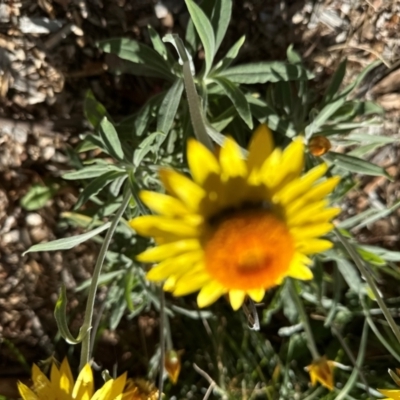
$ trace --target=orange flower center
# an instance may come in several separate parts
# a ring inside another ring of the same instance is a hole
[[[262,288],[266,289],[275,286],[287,272],[294,254],[294,241],[285,223],[270,211],[254,209],[243,211],[238,211],[223,217],[214,225],[210,235],[206,239],[204,246],[205,254],[205,268],[212,277],[226,287],[230,289],[246,290]]]

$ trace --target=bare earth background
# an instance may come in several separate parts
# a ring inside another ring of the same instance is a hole
[[[161,81],[128,75],[116,76],[112,73],[118,62],[115,57],[101,53],[95,46],[96,40],[113,37],[131,37],[150,45],[146,26],[151,25],[163,34],[173,31],[183,36],[188,17],[184,1],[165,0],[157,5],[151,0],[65,0],[9,1],[0,3],[0,395],[15,396],[15,380],[29,376],[25,365],[45,359],[53,354],[64,355],[67,348],[62,340],[53,341],[57,333],[53,312],[60,282],[67,284],[72,328],[79,327],[83,309],[82,293],[73,294],[75,286],[89,277],[95,262],[98,248],[93,241],[83,244],[70,251],[21,255],[33,244],[80,233],[61,221],[60,213],[71,210],[76,200],[79,189],[61,178],[62,172],[70,169],[68,151],[79,142],[79,134],[89,130],[83,114],[83,98],[89,88],[116,120],[133,113],[150,97],[160,89]],[[352,80],[360,70],[379,58],[383,63],[361,86],[358,94],[377,101],[387,112],[379,134],[398,137],[400,114],[400,1],[378,0],[335,0],[303,1],[253,0],[234,2],[233,17],[219,57],[242,35],[246,34],[246,42],[239,57],[240,62],[259,60],[284,60],[287,46],[292,43],[307,65],[317,76],[316,85],[322,88],[344,56],[349,60],[345,82]],[[131,352],[132,344],[136,342],[139,354],[147,346],[149,353],[157,339],[157,316],[151,312],[127,323],[117,332],[104,331],[101,341],[104,349],[97,358],[110,368],[115,360],[135,373],[144,374],[143,366]],[[391,206],[399,197],[399,147],[398,143],[384,147],[370,159],[385,168],[394,178],[393,183],[381,178],[362,178],[359,186],[345,205],[346,215],[358,213],[372,204],[376,207]],[[357,236],[361,242],[399,249],[399,213],[395,212],[392,216],[360,231]],[[22,207],[21,198],[37,183],[54,188],[54,194],[42,209],[30,212]],[[101,354],[114,354],[113,360]]]

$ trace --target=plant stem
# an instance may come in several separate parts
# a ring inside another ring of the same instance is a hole
[[[159,390],[158,396],[158,400],[162,400],[163,388],[164,379],[165,357],[165,326],[164,328],[165,320],[165,299],[164,292],[161,288],[160,293],[160,327],[159,325],[160,333],[160,368],[159,375],[158,392]]]
[[[183,63],[182,69],[185,87],[191,120],[195,135],[198,141],[205,145],[209,150],[213,151],[213,144],[207,132],[205,123],[199,99],[198,93],[197,93],[190,65],[190,61],[188,55],[181,39],[177,34],[172,34],[170,35],[166,35],[163,40],[172,43],[175,47]]]
[[[315,361],[321,358],[316,346],[312,332],[307,315],[304,308],[302,301],[299,296],[291,278],[287,278],[287,284],[289,288],[291,296],[296,305],[303,328],[306,334],[308,346],[314,361]]]
[[[385,317],[394,334],[400,344],[400,331],[390,312],[385,304],[375,283],[371,275],[365,265],[359,254],[340,232],[338,229],[335,229],[335,233],[339,240],[355,263],[359,270],[361,274],[367,282],[373,293],[375,298]]]
[[[111,225],[107,232],[98,256],[94,270],[89,290],[85,313],[84,321],[81,329],[83,333],[86,330],[86,334],[82,342],[80,362],[79,370],[82,370],[85,365],[89,362],[91,355],[90,349],[92,321],[93,317],[94,305],[98,284],[99,278],[107,251],[113,235],[120,220],[130,200],[131,196],[130,190],[126,187],[126,191],[121,205],[112,221]]]

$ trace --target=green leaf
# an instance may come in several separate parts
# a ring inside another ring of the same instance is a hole
[[[123,270],[116,270],[118,271],[107,272],[109,273],[104,273],[99,276],[98,285],[100,286],[112,281],[113,281],[117,278],[123,275],[126,272]],[[75,292],[78,292],[83,290],[89,287],[92,281],[92,279],[91,278],[86,280],[76,287]]]
[[[369,143],[369,144],[362,146],[360,146],[346,154],[356,157],[361,157],[369,153],[379,147],[381,147],[381,144],[379,143]]]
[[[347,219],[343,221],[340,221],[337,226],[340,229],[351,229],[355,226],[361,221],[370,216],[375,214],[377,210],[373,209],[368,209]]]
[[[108,154],[119,160],[124,160],[124,155],[121,144],[119,139],[118,134],[113,125],[108,120],[106,116],[100,121],[99,132],[100,136],[103,142],[106,147]]]
[[[374,114],[378,114],[383,115],[385,112],[384,108],[372,101],[364,101],[366,102],[361,102],[359,103],[360,107],[359,108],[358,115],[366,116],[367,115]]]
[[[168,91],[163,100],[158,111],[157,122],[157,130],[166,134],[169,133],[176,115],[180,102],[184,86],[182,79],[177,79]]]
[[[125,171],[114,165],[109,164],[105,165],[101,165],[95,164],[97,165],[92,165],[85,167],[81,170],[68,172],[62,175],[63,179],[70,180],[86,179],[98,177],[104,173],[110,171],[114,171],[123,172]]]
[[[336,165],[336,166],[352,172],[373,176],[384,176],[390,180],[394,179],[386,172],[384,168],[378,166],[368,161],[364,160],[344,154],[337,153],[333,152],[329,152],[324,156],[328,159]]]
[[[143,76],[147,77],[163,79],[168,81],[172,81],[176,78],[173,74],[166,71],[155,66],[136,63],[130,62],[126,62],[119,65],[115,68],[113,70],[109,69],[109,71],[117,74],[118,75],[125,73],[137,76]]]
[[[216,53],[225,35],[231,19],[232,7],[232,0],[214,0],[214,5],[211,18],[211,24],[213,28],[215,35],[215,47],[214,54]]]
[[[357,247],[357,251],[364,261],[377,266],[382,266],[386,265],[386,261],[384,260],[380,257],[372,252],[366,250],[360,247]]]
[[[100,149],[105,152],[106,152],[106,148],[101,138],[90,133],[91,134],[86,134],[83,139],[82,145],[77,146],[77,150],[78,152],[82,152],[89,151],[95,149]]]
[[[354,226],[353,230],[354,229],[360,229],[366,226],[382,219],[389,215],[394,211],[400,207],[400,201],[399,201],[389,208],[381,210],[374,210],[373,214],[369,216],[364,218],[358,225]]]
[[[50,242],[38,244],[32,246],[26,251],[22,254],[24,255],[30,252],[54,251],[61,250],[65,250],[70,249],[88,240],[102,232],[111,226],[111,222],[108,222],[103,225],[91,231],[76,236],[59,239]]]
[[[116,127],[117,130],[120,135],[136,136],[138,137],[142,136],[144,132],[146,132],[153,116],[155,113],[155,109],[157,109],[161,103],[165,95],[165,92],[156,95],[150,98],[141,108],[138,113],[129,116],[122,120]]]
[[[346,102],[345,98],[340,98],[332,103],[326,105],[317,115],[314,119],[305,129],[305,135],[307,139],[311,138],[314,134],[318,132],[320,127],[342,106]]]
[[[282,81],[301,80],[307,80],[311,79],[315,76],[299,65],[295,65],[283,62],[274,61],[272,62],[263,62],[247,64],[232,67],[220,72],[220,76],[223,76],[235,83],[251,84]]]
[[[236,110],[234,106],[231,106],[218,116],[210,121],[214,129],[220,132],[224,130],[229,123],[231,123],[237,114]]]
[[[280,116],[264,101],[251,95],[246,95],[246,98],[250,106],[251,114],[261,123],[267,123],[270,129],[274,130],[288,137],[294,137],[297,133],[292,123],[284,119]]]
[[[127,174],[125,174],[123,175],[118,177],[114,180],[111,183],[109,189],[110,194],[115,197],[116,197],[120,194],[121,188],[124,182],[127,178]]]
[[[225,56],[217,65],[214,69],[210,76],[217,75],[222,71],[229,67],[231,64],[236,58],[241,48],[245,41],[245,36],[243,35],[229,50]]]
[[[148,153],[153,150],[153,144],[158,140],[163,137],[165,138],[167,136],[163,133],[158,131],[152,133],[146,138],[142,141],[136,150],[135,150],[133,163],[135,166],[139,166],[141,162]]]
[[[54,185],[48,186],[44,186],[37,184],[33,184],[30,188],[26,194],[21,198],[20,203],[21,207],[26,210],[29,211],[37,210],[45,206],[48,200],[52,198],[57,191],[56,187]]]
[[[164,60],[169,61],[170,57],[169,51],[168,50],[164,43],[161,39],[157,31],[154,29],[149,25],[147,26],[149,34],[149,35],[153,45],[155,51],[162,56]]]
[[[253,127],[252,116],[250,112],[250,108],[245,96],[239,88],[228,79],[221,77],[215,77],[214,80],[223,90],[232,102],[234,105],[238,113],[243,120],[249,127],[251,130]]]
[[[110,171],[103,174],[96,178],[87,185],[80,194],[76,204],[75,203],[74,209],[78,209],[92,197],[96,195],[107,185],[125,173],[123,172],[114,171]]]
[[[369,143],[377,143],[382,145],[385,144],[390,144],[399,141],[399,139],[391,137],[380,135],[373,135],[358,133],[355,132],[350,134],[346,136],[346,139]]]
[[[339,256],[335,260],[338,268],[341,274],[349,287],[357,293],[360,293],[363,288],[362,282],[360,277],[354,265],[344,258]]]
[[[90,124],[96,129],[101,120],[105,117],[111,119],[107,111],[103,105],[99,102],[97,100],[91,90],[87,90],[84,102],[84,111],[86,119],[89,120]]]
[[[367,245],[363,245],[358,248],[361,248],[373,253],[374,254],[378,256],[384,260],[390,262],[400,262],[400,252],[398,251],[392,251],[381,248],[376,246]]]
[[[341,84],[342,84],[346,69],[347,65],[347,59],[344,59],[339,65],[333,76],[324,96],[323,104],[327,104],[331,102],[335,96],[339,89]]]
[[[368,73],[376,67],[381,64],[381,60],[378,60],[373,63],[367,66],[357,77],[354,81],[345,88],[336,96],[334,97],[346,97],[358,86]]]
[[[192,20],[203,45],[204,50],[205,54],[205,75],[206,77],[211,69],[215,52],[215,40],[213,28],[210,21],[207,17],[203,10],[192,0],[185,0],[189,12]]]
[[[300,56],[293,48],[293,44],[291,44],[288,48],[286,53],[287,55],[288,61],[292,64],[301,64],[302,62],[302,60]]]
[[[116,38],[114,39],[109,39],[98,42],[98,47],[108,53],[116,54],[121,58],[132,62],[134,67],[135,63],[138,67],[137,71],[139,75],[151,70],[156,72],[167,78],[172,78],[173,75],[167,62],[161,55],[149,47],[131,39],[120,39]],[[140,64],[142,64],[142,69],[140,68]]]
[[[82,332],[82,328],[76,340],[73,335],[70,333],[67,322],[67,318],[66,307],[67,303],[66,288],[64,284],[62,284],[60,294],[56,303],[54,314],[57,325],[61,335],[69,344],[76,344],[80,343],[83,339],[87,332]]]

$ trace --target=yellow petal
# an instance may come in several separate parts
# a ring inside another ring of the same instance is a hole
[[[93,395],[94,391],[94,380],[92,370],[90,365],[86,364],[80,372],[72,392],[72,398],[82,400],[90,400]]]
[[[313,361],[313,363],[306,368],[310,375],[312,385],[315,385],[317,381],[327,388],[332,391],[334,389],[333,372],[333,364],[326,359],[326,357],[321,357],[320,359]]]
[[[274,188],[276,180],[275,178],[278,174],[282,167],[281,161],[282,157],[282,152],[280,148],[275,148],[268,158],[265,160],[258,173],[255,169],[250,176],[249,180],[255,184],[261,182],[265,184],[269,188]]]
[[[396,389],[388,389],[390,390],[384,389],[378,389],[378,390],[382,395],[387,396],[387,399],[381,399],[384,400],[400,400],[400,390]]]
[[[334,218],[340,214],[341,210],[338,206],[334,208],[330,208],[323,210],[317,214],[317,212],[314,216],[310,216],[307,221],[304,221],[308,224],[314,224],[326,221],[330,221]]]
[[[158,262],[171,257],[174,257],[183,253],[184,252],[189,252],[200,248],[200,244],[198,239],[185,239],[163,245],[150,248],[145,251],[137,256],[136,259],[141,262]]]
[[[173,291],[173,296],[183,296],[194,292],[200,289],[208,283],[209,283],[211,279],[210,276],[204,268],[203,262],[200,262],[189,272],[182,275],[176,282],[175,287]]]
[[[33,364],[32,369],[32,375],[33,387],[35,392],[39,398],[50,398],[52,394],[51,392],[52,392],[51,384],[49,380],[46,376],[39,368],[36,364]]]
[[[60,373],[61,377],[60,382],[60,388],[61,392],[63,392],[71,396],[74,384],[74,380],[72,374],[67,358],[64,358],[64,359],[61,364],[60,369]]]
[[[163,290],[169,292],[173,292],[175,288],[176,284],[177,278],[176,276],[169,276],[163,284]]]
[[[270,130],[266,124],[260,124],[257,128],[253,134],[249,147],[249,153],[247,161],[247,164],[249,171],[255,170],[259,170],[264,162],[271,153],[273,149],[274,145],[272,134]]]
[[[232,138],[228,137],[224,142],[222,149],[221,147],[220,155],[219,159],[221,167],[224,181],[226,181],[232,178],[239,177],[245,177],[247,174],[247,170],[246,163],[243,158],[240,148],[236,142]]]
[[[195,182],[201,186],[206,182],[208,177],[213,174],[218,175],[220,172],[220,167],[218,162],[215,156],[202,144],[196,140],[189,138],[187,146],[187,156],[189,167],[191,171],[192,176]]]
[[[290,232],[295,239],[298,240],[311,238],[315,238],[324,235],[329,232],[333,229],[334,225],[330,223],[321,223],[313,225],[305,225],[300,227],[290,228]]]
[[[164,185],[169,192],[180,199],[189,209],[193,211],[197,211],[201,201],[205,196],[205,191],[197,184],[187,177],[173,170],[167,169],[161,169],[159,172],[160,177]]]
[[[159,216],[143,216],[134,219],[129,222],[129,225],[139,234],[146,237],[162,237],[165,235],[172,234],[184,238],[193,238],[199,236],[199,223],[195,224],[190,224],[186,221],[177,220]]]
[[[146,278],[151,281],[159,281],[167,279],[171,275],[181,275],[192,268],[193,264],[197,263],[198,261],[202,260],[204,255],[203,250],[198,250],[196,251],[188,252],[172,258],[170,258],[162,262],[152,269],[147,273]]]
[[[256,289],[248,290],[247,293],[250,297],[253,300],[258,303],[262,301],[264,297],[265,293],[265,290],[262,288],[258,289]]]
[[[334,176],[319,184],[314,187],[307,193],[306,197],[307,199],[316,200],[322,199],[324,197],[330,194],[335,188],[340,181],[341,178],[338,176]]]
[[[244,291],[240,290],[230,290],[229,293],[229,297],[230,303],[234,311],[238,310],[242,305],[244,301],[246,294]]]
[[[198,295],[197,300],[198,306],[201,308],[205,307],[213,303],[221,296],[227,292],[227,289],[217,282],[216,281],[212,281],[202,288]]]
[[[91,400],[109,400],[109,397],[112,389],[113,381],[111,378],[110,380],[105,383],[102,387],[95,392]]]
[[[284,186],[280,191],[276,193],[275,197],[278,202],[284,205],[288,204],[295,199],[298,198],[308,191],[313,185],[315,181],[322,177],[326,172],[328,168],[327,164],[323,163],[314,168],[309,171],[299,179],[291,182]]]
[[[298,137],[291,142],[284,150],[282,156],[282,164],[287,167],[287,172],[283,176],[290,174],[294,174],[295,176],[299,176],[303,170],[304,164],[304,143],[302,138]]]
[[[262,170],[266,177],[265,181],[270,189],[276,190],[280,190],[281,187],[285,187],[287,184],[295,179],[300,175],[304,165],[304,145],[301,138],[297,138],[283,151],[279,160],[272,160],[278,164],[273,166],[274,170],[268,171],[268,161],[263,165]],[[272,153],[270,159],[274,154],[276,150]]]
[[[156,192],[148,191],[141,191],[139,195],[141,199],[150,209],[158,214],[169,216],[181,216],[190,213],[189,209],[183,204],[180,200],[168,195]]]
[[[299,252],[295,252],[295,253],[291,261],[287,275],[297,279],[304,280],[309,280],[313,278],[313,275],[311,271],[308,266],[313,264],[312,260],[305,255]]]
[[[18,390],[21,396],[24,400],[40,400],[38,396],[30,389],[24,384],[20,382],[18,382]]]
[[[304,254],[309,255],[307,254],[321,253],[333,247],[333,243],[327,240],[319,239],[307,239],[309,240],[299,241],[297,244],[296,250],[301,253]]]
[[[59,383],[61,379],[60,371],[58,369],[55,363],[53,363],[51,367],[50,378],[50,379],[53,389],[55,386],[59,387]]]
[[[313,279],[313,274],[311,270],[306,266],[301,264],[297,264],[295,267],[291,267],[288,272],[288,276],[300,280],[309,280]]]
[[[308,219],[322,212],[329,202],[325,199],[317,202],[311,202],[306,205],[302,208],[294,212],[289,208],[286,214],[287,225],[291,227],[295,227],[302,224],[307,223]],[[325,222],[325,220],[322,221]]]
[[[124,389],[126,382],[127,374],[126,372],[113,381],[112,387],[109,395],[108,400],[112,400],[116,399],[119,395],[121,395]]]

